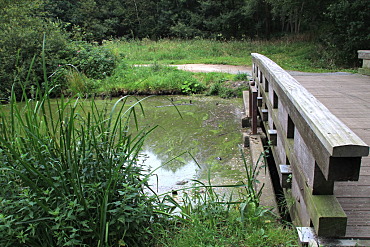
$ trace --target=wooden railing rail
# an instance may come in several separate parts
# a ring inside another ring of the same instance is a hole
[[[287,196],[291,198],[288,202],[291,215],[297,226],[314,226],[316,233],[320,236],[334,237],[345,235],[347,222],[347,217],[334,195],[334,181],[358,181],[362,156],[369,155],[369,147],[355,134],[289,74],[271,60],[260,54],[252,53],[253,67],[252,73],[255,85],[251,87],[251,94],[255,94],[257,98],[257,103],[252,104],[250,113],[258,114],[261,119],[271,146],[272,152],[279,172],[280,182]]]

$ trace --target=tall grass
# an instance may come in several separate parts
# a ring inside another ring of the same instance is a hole
[[[34,99],[30,99],[24,90],[22,102],[17,102],[14,92],[6,111],[2,110],[0,116],[0,181],[2,189],[0,193],[0,246],[22,245],[33,246],[107,246],[118,245],[140,246],[148,240],[148,228],[155,217],[154,210],[154,202],[156,198],[145,195],[144,188],[147,184],[147,178],[143,166],[137,162],[145,137],[154,129],[138,128],[136,115],[142,111],[139,101],[128,106],[128,97],[120,98],[112,108],[98,109],[97,104],[94,100],[84,102],[79,99],[59,98],[55,104],[48,99],[54,88],[42,90],[38,88],[35,93]]]
[[[114,95],[139,94],[183,94],[200,93],[205,89],[205,85],[202,82],[195,78],[191,72],[177,70],[177,69],[173,67],[165,66],[154,63],[153,65],[139,67],[133,66],[127,66],[123,64],[117,68],[115,72],[111,77],[107,78],[101,88],[102,92],[109,92]]]

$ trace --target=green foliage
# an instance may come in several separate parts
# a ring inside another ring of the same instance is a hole
[[[133,132],[131,128],[138,129],[137,125],[130,125],[131,119],[136,119],[136,106],[140,107],[140,101],[127,105],[128,98],[122,98],[110,109],[106,106],[102,111],[98,109],[98,103],[94,101],[68,100],[61,98],[55,105],[50,102],[48,90],[44,93],[38,89],[35,93],[35,100],[28,99],[24,92],[24,103],[17,103],[14,93],[7,110],[2,110],[0,117],[0,157],[1,161],[0,174],[0,183],[2,187],[0,194],[0,242],[1,246],[23,245],[30,246],[114,246],[120,245],[141,246],[148,241],[150,224],[155,220],[155,197],[147,196],[144,192],[148,177],[142,165],[137,160],[146,135],[153,130],[144,128]]]
[[[357,0],[353,1],[341,0],[330,5],[327,12],[328,24],[322,37],[324,45],[319,51],[323,53],[323,62],[331,66],[339,65],[352,66],[359,65],[357,50],[370,49],[370,13],[368,10],[369,2],[365,0]]]
[[[45,13],[39,11],[41,2],[37,1],[20,1],[22,2],[12,3],[1,9],[0,21],[2,25],[0,27],[0,49],[1,53],[0,62],[0,79],[2,83],[0,87],[0,98],[5,99],[9,98],[10,93],[13,83],[18,97],[22,94],[21,86],[30,87],[43,80],[45,76],[49,77],[51,81],[55,85],[59,84],[64,91],[67,86],[67,78],[70,74],[68,71],[70,67],[76,68],[89,78],[98,79],[102,79],[107,76],[111,75],[116,66],[117,61],[120,57],[114,54],[106,48],[85,42],[70,42],[67,34],[60,23],[51,21],[44,17]],[[44,53],[45,63],[45,71],[43,68],[42,53]],[[61,93],[56,91],[50,96],[56,96]],[[23,85],[26,81],[29,85]]]
[[[286,70],[295,70],[309,72],[326,72],[331,70],[325,69],[315,63],[321,58],[313,55],[318,49],[319,44],[312,41],[305,41],[305,36],[287,36],[287,37],[272,41],[220,41],[200,39],[196,40],[172,40],[166,39],[155,41],[145,39],[141,41],[117,41],[109,42],[105,45],[116,53],[120,53],[125,54],[127,64],[151,64],[155,61],[162,64],[194,64],[194,63],[239,65],[250,66],[252,63],[251,58],[248,54],[255,52],[265,55],[275,61]],[[331,71],[340,69],[338,67],[334,67]],[[226,78],[231,80],[234,78]],[[211,75],[213,73],[206,73]]]
[[[182,93],[186,94],[190,94],[199,93],[203,91],[204,90],[204,86],[200,83],[196,81],[192,80],[193,81],[184,81],[181,87],[181,89]]]
[[[100,84],[100,80],[95,80],[88,78],[85,74],[81,73],[80,72],[73,69],[63,71],[64,75],[64,79],[66,80],[66,88],[64,92],[65,93],[69,95],[71,95],[88,96],[92,94],[99,88]]]
[[[76,53],[72,60],[72,64],[77,67],[79,71],[83,73],[88,77],[94,79],[102,79],[106,77],[111,75],[116,67],[119,57],[115,56],[110,50],[105,47],[87,43],[85,42],[77,42],[75,46]]]
[[[21,95],[21,85],[26,81],[31,85],[43,80],[44,76],[41,54],[44,36],[48,37],[43,47],[48,69],[53,70],[57,68],[59,64],[64,64],[69,58],[73,56],[73,52],[69,47],[67,41],[67,36],[58,23],[52,23],[35,14],[39,6],[39,1],[22,1],[18,3],[11,3],[5,8],[0,9],[0,50],[1,54],[0,61],[0,81],[2,82],[0,88],[0,98],[9,98],[13,83],[15,83],[15,88],[17,95]],[[46,73],[51,75],[51,72]]]
[[[246,73],[237,73],[239,74],[235,75],[234,80],[241,81],[247,81],[248,79],[248,74]]]
[[[212,83],[210,87],[206,94],[209,95],[217,95],[223,98],[241,97],[242,93],[243,90],[247,90],[247,87],[243,85],[241,86],[235,86],[235,87],[231,84],[234,82],[230,81],[221,80],[217,82],[213,84]]]
[[[154,63],[153,65],[136,67],[128,67],[123,64],[119,66],[111,77],[106,79],[102,87],[102,91],[109,92],[113,94],[180,94],[201,93],[206,87],[194,77],[193,77],[191,72],[182,71],[173,67],[165,66]]]

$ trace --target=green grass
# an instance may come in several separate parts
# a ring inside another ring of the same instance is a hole
[[[123,65],[122,67],[118,67],[113,75],[105,80],[100,89],[104,92],[110,92],[114,95],[139,94],[186,94],[202,92],[205,86],[201,81],[196,79],[191,72],[183,71],[177,69],[173,67],[164,66],[156,64],[153,64],[149,66],[136,67]]]
[[[225,217],[216,210],[212,219],[198,215],[191,223],[181,226],[174,226],[172,233],[167,235],[161,246],[166,246],[186,247],[190,246],[195,247],[208,247],[245,246],[296,246],[296,234],[290,227],[285,227],[281,224],[277,222],[275,218],[267,216],[259,217],[258,220],[252,221],[241,222],[238,215],[237,210],[231,211],[227,217]]]
[[[295,70],[307,72],[326,72],[342,70],[340,68],[328,69],[323,68],[318,65],[317,56],[317,44],[311,41],[284,39],[272,41],[234,41],[196,40],[173,40],[165,39],[157,41],[146,40],[140,41],[112,41],[104,44],[118,54],[124,55],[126,62],[130,64],[151,64],[155,62],[163,64],[183,64],[196,63],[217,64],[240,65],[251,66],[252,63],[250,53],[259,53],[265,55],[287,70]]]
[[[195,73],[187,71],[183,71],[173,67],[161,65],[157,63],[143,66],[129,66],[123,63],[118,66],[113,75],[100,82],[97,92],[101,94],[106,94],[116,96],[131,94],[139,94],[143,95],[154,94],[158,95],[163,94],[169,95],[174,94],[193,94],[206,93],[212,95],[220,95],[221,97],[228,98],[240,95],[241,88],[228,88],[226,84],[222,85],[225,81],[240,80],[246,81],[248,79],[245,74],[231,75],[232,74],[214,72],[208,73]],[[81,88],[79,77],[72,77],[75,79],[74,88]],[[220,90],[216,91],[211,89],[216,83]],[[90,82],[94,80],[86,80],[86,82]],[[82,88],[88,88],[87,85]]]
[[[193,40],[174,40],[166,39],[155,41],[145,39],[141,41],[136,40],[126,41],[108,41],[103,45],[110,49],[116,57],[123,57],[113,74],[105,79],[97,82],[93,80],[85,80],[87,85],[82,85],[80,80],[70,84],[79,90],[84,89],[88,91],[92,89],[101,94],[109,94],[115,96],[130,94],[191,94],[195,93],[216,94],[225,97],[233,97],[239,95],[222,82],[234,80],[244,80],[248,79],[221,73],[194,73],[178,70],[165,65],[198,63],[252,66],[251,53],[259,53],[265,55],[274,61],[284,69],[305,72],[328,72],[341,71],[354,72],[354,70],[335,68],[328,69],[321,66],[324,62],[320,60],[317,44],[306,38],[289,38],[271,41],[220,41],[199,39]],[[143,67],[134,67],[134,65],[146,65]]]

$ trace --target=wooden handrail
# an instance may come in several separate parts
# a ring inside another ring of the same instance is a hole
[[[318,234],[322,236],[344,236],[347,221],[346,216],[333,194],[334,181],[358,180],[362,156],[369,156],[369,147],[364,142],[289,74],[270,59],[257,53],[252,53],[253,67],[253,78],[256,83],[258,94],[262,99],[262,106],[258,108],[262,121],[271,144],[274,157],[279,172],[279,167],[291,168],[291,189],[288,189],[296,200],[295,218],[304,226],[308,226],[313,223]],[[287,174],[279,173],[280,179],[287,179]],[[284,188],[288,187],[286,181],[281,181]],[[327,207],[332,207],[329,211]],[[330,224],[330,229],[326,226]]]

